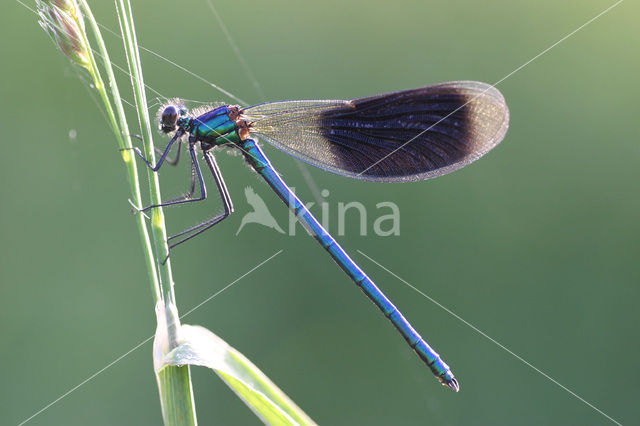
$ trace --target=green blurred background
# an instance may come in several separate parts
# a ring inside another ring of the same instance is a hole
[[[462,386],[459,395],[441,387],[380,314],[300,227],[294,238],[254,224],[235,235],[243,215],[251,210],[242,191],[250,185],[267,203],[278,222],[286,227],[288,212],[238,156],[217,155],[235,202],[236,214],[215,229],[176,250],[172,256],[179,307],[184,313],[280,249],[284,252],[190,315],[184,322],[205,325],[248,356],[317,422],[328,425],[381,424],[611,424],[607,418],[359,254],[359,249],[621,423],[637,423],[640,414],[639,313],[640,255],[639,35],[639,4],[627,0],[500,84],[511,111],[511,127],[503,143],[482,160],[445,178],[406,184],[375,184],[350,180],[308,167],[315,184],[331,191],[327,199],[334,218],[338,202],[361,201],[369,210],[371,231],[377,203],[390,200],[401,208],[399,237],[359,236],[357,215],[350,215],[343,245],[451,365]],[[9,0],[0,16],[0,122],[4,136],[0,167],[0,348],[0,423],[16,425],[154,333],[154,312],[138,236],[128,201],[128,183],[112,134],[83,81],[38,26],[34,13]],[[216,5],[268,100],[356,97],[462,78],[494,83],[611,5],[614,1],[367,1],[349,2],[222,2]],[[253,103],[262,102],[204,0],[174,1],[135,2],[139,43]],[[29,424],[160,424],[161,418],[149,342],[34,418]],[[200,424],[260,424],[247,408],[207,369],[192,369]],[[205,83],[144,52],[146,83],[164,95],[211,101],[230,101]],[[220,202],[214,198],[201,205],[166,211],[170,233],[219,211]],[[274,164],[303,199],[313,201],[312,192],[292,159],[266,146]],[[188,183],[188,164],[162,171],[164,196],[178,195]],[[96,17],[109,28],[117,29],[112,2],[93,2]],[[119,39],[104,33],[116,63],[124,66]],[[132,100],[125,77],[120,88]]]

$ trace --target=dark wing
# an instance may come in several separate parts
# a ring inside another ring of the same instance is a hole
[[[312,165],[331,172],[363,180],[393,182],[423,180],[449,173],[471,163],[488,152],[504,138],[509,122],[509,112],[502,94],[491,85],[472,81],[456,81],[415,89],[350,100],[286,101],[261,104],[244,109],[244,117],[250,124],[250,132],[263,138],[279,149]]]

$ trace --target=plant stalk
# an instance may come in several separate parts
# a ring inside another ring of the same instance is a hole
[[[175,302],[174,284],[172,276],[170,259],[167,258],[168,254],[167,235],[162,208],[153,208],[152,213],[151,228],[154,242],[156,267],[159,273],[161,299],[164,321],[159,321],[157,325],[166,327],[166,329],[156,333],[156,344],[160,336],[166,336],[166,345],[160,344],[167,353],[181,344],[180,333],[180,321]],[[127,59],[138,117],[143,139],[145,157],[155,164],[155,151],[150,119],[148,114],[146,94],[133,17],[130,1],[116,0],[116,6]],[[164,421],[166,425],[193,425],[197,423],[189,366],[167,366],[157,373],[157,377]],[[160,204],[162,201],[158,176],[147,167],[151,204]]]

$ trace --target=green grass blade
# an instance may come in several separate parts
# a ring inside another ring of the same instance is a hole
[[[197,425],[196,415],[195,410],[185,409],[183,401],[188,401],[192,400],[193,392],[191,381],[189,366],[178,367],[172,366],[173,367],[163,369],[156,374],[159,392],[160,392],[163,417],[165,425]]]
[[[243,355],[207,329],[199,326],[183,325],[181,329],[181,344],[167,354],[161,362],[156,361],[156,372],[161,375],[167,366],[197,365],[207,367],[215,371],[226,383],[264,423],[276,425],[312,425],[316,424],[304,412],[257,367]]]
[[[168,252],[166,228],[162,208],[153,208],[151,226],[155,250],[156,267],[159,272],[162,299],[157,310],[158,332],[165,336],[166,347],[162,348],[164,352],[176,346],[179,339],[180,325],[179,317],[174,303],[175,295],[170,260],[166,258]],[[146,158],[155,163],[151,121],[148,112],[145,88],[131,4],[128,0],[116,0],[116,7],[127,60],[138,118],[142,133]],[[169,367],[156,375],[165,425],[197,425],[194,397],[191,384],[189,366],[183,367]],[[157,173],[153,173],[147,168],[152,205],[161,203],[160,185]]]

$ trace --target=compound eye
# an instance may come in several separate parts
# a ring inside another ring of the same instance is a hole
[[[164,133],[168,133],[173,131],[176,129],[178,117],[178,110],[174,105],[169,105],[163,110],[160,121],[161,129]]]

